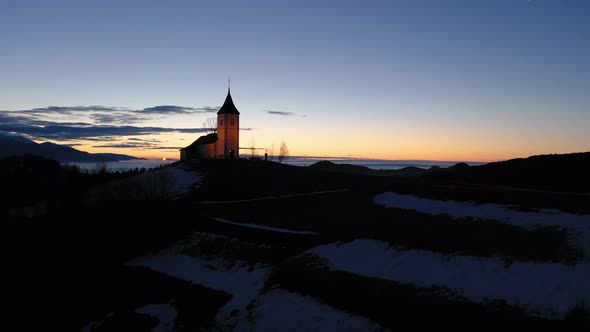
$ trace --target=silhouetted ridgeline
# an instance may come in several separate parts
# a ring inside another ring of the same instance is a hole
[[[124,160],[143,159],[135,157],[121,154],[103,153],[93,154],[75,149],[67,146],[46,142],[39,144],[24,137],[18,136],[7,135],[0,133],[0,157],[30,154],[58,160],[61,162],[108,162]]]
[[[319,161],[307,167],[313,170],[334,172],[352,174],[360,174],[382,176],[414,177],[418,177],[441,168],[437,166],[432,166],[431,168],[427,169],[411,166],[393,170],[377,170],[369,168],[365,166],[346,164],[338,164],[328,161]]]
[[[452,180],[473,183],[497,186],[503,186],[553,191],[590,192],[590,152],[581,153],[542,155],[491,163],[479,166],[470,166],[465,163],[460,163],[447,168],[443,168],[434,166],[428,169],[409,167],[397,170],[374,170],[363,166],[344,164],[337,164],[327,161],[321,161],[309,166],[310,169],[333,172],[352,174],[361,174],[381,176],[411,177],[416,178]]]
[[[590,152],[583,153],[541,155],[490,163],[485,165],[477,166],[469,166],[465,164],[458,164],[447,169],[441,169],[427,175],[428,177],[458,180],[496,186],[504,186],[553,191],[590,192]]]

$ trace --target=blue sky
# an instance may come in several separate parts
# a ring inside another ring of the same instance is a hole
[[[1,1],[0,6],[0,110],[12,112],[52,106],[99,106],[137,110],[164,105],[198,108],[219,106],[225,98],[228,76],[232,76],[232,93],[244,127],[241,145],[267,147],[287,141],[293,154],[408,159],[493,160],[536,154],[590,150],[590,44],[590,2],[584,1],[129,1]],[[156,130],[153,134],[108,136],[122,146],[130,139],[151,141],[148,146],[114,151],[140,155],[176,154],[174,150],[150,149],[159,144],[163,147],[182,146],[198,137],[195,133],[162,134]],[[208,114],[197,112],[191,115],[163,114],[132,123],[135,127],[200,128]],[[97,122],[86,114],[36,115],[57,123],[80,121],[96,125],[125,126],[125,122]],[[82,139],[73,141],[71,135],[55,142],[76,144],[89,151],[105,151],[103,146]],[[293,114],[278,116],[267,111]]]

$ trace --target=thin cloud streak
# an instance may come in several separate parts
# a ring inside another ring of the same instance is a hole
[[[29,135],[34,137],[50,139],[58,139],[62,140],[81,139],[106,136],[133,136],[166,133],[200,133],[207,132],[207,129],[201,128],[175,128],[153,127],[117,126],[98,126],[78,127],[57,125],[43,126],[19,125],[6,125],[2,124],[0,127],[0,132],[6,132]]]
[[[205,106],[196,108],[190,107],[179,106],[171,105],[162,105],[160,106],[156,106],[136,111],[136,113],[145,114],[181,114],[204,113],[210,113],[217,112],[220,107],[215,107]]]
[[[289,116],[294,115],[296,114],[292,112],[274,111],[268,110],[266,111],[268,114],[284,116]]]
[[[113,123],[128,124],[142,122],[149,119],[148,118],[132,114],[124,113],[116,112],[118,113],[110,114],[100,113],[90,114],[90,118],[100,124],[109,124]]]
[[[283,116],[296,116],[307,117],[307,115],[302,115],[297,113],[291,112],[279,111],[269,110],[265,110],[265,111],[267,114]]]
[[[153,150],[151,149],[162,150],[177,150],[181,148],[182,147],[172,146],[159,146],[151,144],[140,144],[126,143],[122,143],[120,144],[109,144],[95,145],[91,147],[96,148],[118,148],[125,149],[129,148],[140,149],[148,149]]]
[[[93,106],[50,106],[43,108],[36,108],[27,110],[23,110],[13,111],[16,112],[26,114],[40,115],[55,114],[71,115],[75,113],[97,112],[120,111],[125,111],[130,109],[123,107],[112,107],[100,106],[97,105]]]

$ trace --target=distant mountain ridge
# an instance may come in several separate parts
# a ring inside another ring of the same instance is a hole
[[[504,186],[555,191],[590,192],[590,152],[580,152],[578,153],[539,155],[490,163],[479,166],[469,166],[465,164],[458,164],[452,167],[428,174],[427,176],[498,186]]]
[[[94,154],[74,149],[74,148],[49,142],[37,143],[24,137],[0,133],[0,157],[5,157],[15,155],[21,155],[28,154],[41,156],[57,160],[61,162],[112,162],[124,160],[144,159],[122,154],[104,153]]]
[[[340,164],[332,163],[334,162],[323,160],[325,161],[320,161],[308,166],[309,169],[321,171],[354,174],[360,174],[382,176],[414,177],[418,177],[441,168],[437,166],[433,166],[429,169],[425,169],[412,166],[408,166],[400,169],[390,170],[386,170],[382,169],[378,170],[372,169],[362,165]]]
[[[579,153],[540,155],[497,162],[476,166],[471,166],[465,163],[458,163],[450,167],[445,168],[434,166],[428,169],[413,167],[407,167],[396,170],[376,170],[363,166],[344,164],[337,164],[327,161],[321,161],[307,167],[311,169],[332,172],[386,176],[409,177],[421,177],[432,179],[459,181],[467,183],[553,191],[566,191],[580,193],[590,193],[590,152],[581,152]]]

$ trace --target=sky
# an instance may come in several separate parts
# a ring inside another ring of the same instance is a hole
[[[178,150],[203,134],[203,124],[223,104],[230,76],[232,97],[241,114],[240,147],[278,148],[284,140],[291,155],[420,160],[492,161],[539,154],[590,151],[590,1],[485,0],[377,1],[150,1],[60,1],[0,0],[0,132],[18,134],[35,140],[67,144],[84,151],[122,153],[145,157],[178,157]]]

